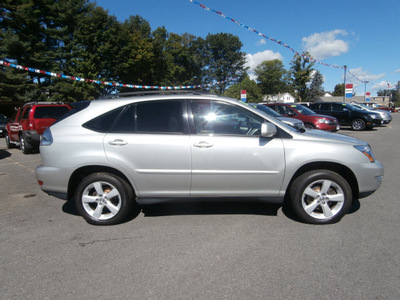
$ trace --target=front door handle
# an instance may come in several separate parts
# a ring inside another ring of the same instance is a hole
[[[193,144],[194,147],[203,148],[209,148],[213,146],[214,145],[204,141],[201,141],[201,142]]]
[[[120,139],[115,139],[117,140],[107,142],[111,145],[116,146],[123,146],[128,144],[129,143],[125,141]]]

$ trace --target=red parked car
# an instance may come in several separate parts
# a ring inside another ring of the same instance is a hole
[[[317,129],[331,132],[335,132],[339,130],[340,126],[337,119],[333,117],[325,115],[316,114],[315,112],[304,106],[296,103],[291,104],[277,103],[271,104],[263,104],[273,109],[282,115],[282,116],[295,118],[301,120],[304,124],[307,129]]]
[[[7,147],[11,148],[19,146],[24,154],[39,150],[40,136],[44,131],[47,128],[51,125],[58,119],[71,110],[70,106],[62,103],[42,102],[32,102],[27,103],[17,110],[9,121],[6,127],[6,131],[5,135]]]

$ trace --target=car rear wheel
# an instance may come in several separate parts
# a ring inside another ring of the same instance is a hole
[[[344,178],[335,172],[327,170],[314,170],[303,174],[296,179],[291,186],[291,189],[289,193],[292,206],[296,214],[302,221],[313,224],[328,224],[338,222],[350,209],[352,202],[352,191],[350,186]]]
[[[116,175],[105,173],[95,173],[86,177],[79,183],[75,193],[75,204],[77,209],[81,215],[88,223],[96,225],[112,225],[120,223],[126,219],[126,218],[132,210],[135,202],[133,190],[128,183]]]
[[[26,139],[25,134],[22,134],[20,137],[20,147],[21,151],[25,154],[27,154],[31,152],[33,148],[32,147],[30,144],[31,143],[28,143]]]
[[[365,121],[361,119],[355,119],[351,122],[351,126],[352,130],[359,131],[364,130],[366,127]]]

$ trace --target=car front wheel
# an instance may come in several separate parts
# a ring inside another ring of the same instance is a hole
[[[365,121],[361,119],[354,119],[351,123],[351,128],[356,131],[360,131],[365,129],[366,127]]]
[[[303,174],[296,179],[291,186],[290,196],[292,207],[297,215],[302,221],[313,224],[329,224],[338,222],[350,209],[352,202],[352,191],[350,186],[344,178],[335,172],[327,170],[314,170]]]
[[[105,173],[95,173],[86,177],[79,183],[75,193],[75,205],[80,214],[88,223],[96,225],[112,225],[120,223],[125,220],[133,208],[134,202],[134,194],[132,188],[122,179],[116,175]]]

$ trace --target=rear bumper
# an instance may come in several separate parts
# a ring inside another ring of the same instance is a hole
[[[44,166],[42,165],[37,167],[35,171],[37,180],[41,189],[48,194],[67,201],[68,189],[68,180],[70,176],[67,169],[63,169]]]

